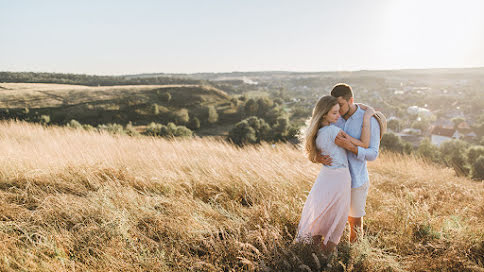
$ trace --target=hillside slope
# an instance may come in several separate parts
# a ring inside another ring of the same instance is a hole
[[[382,154],[377,161],[370,163],[371,183],[367,205],[366,236],[360,243],[349,247],[345,233],[337,257],[327,260],[314,248],[292,243],[304,201],[320,167],[307,161],[301,152],[288,145],[272,145],[252,146],[241,149],[223,142],[208,139],[170,140],[146,137],[116,137],[106,134],[12,122],[0,122],[0,266],[2,271],[228,271],[254,270],[275,271],[353,271],[484,271],[484,184],[455,176],[452,170],[434,166],[412,157]]]
[[[139,125],[145,125],[151,122],[163,123],[176,122],[181,125],[187,123],[187,119],[195,117],[199,118],[202,124],[207,121],[207,107],[211,106],[218,112],[221,122],[230,121],[236,110],[230,101],[231,97],[221,90],[209,86],[195,85],[147,85],[95,87],[59,84],[25,83],[0,83],[0,111],[2,119],[16,119],[32,121],[40,120],[41,115],[49,116],[50,123],[57,124],[65,124],[74,119],[84,124],[94,125],[112,123],[126,124],[130,121]],[[183,117],[186,113],[190,116]]]

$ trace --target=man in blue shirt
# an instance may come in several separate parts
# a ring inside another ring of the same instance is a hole
[[[351,179],[351,199],[350,210],[348,220],[350,224],[350,241],[353,242],[357,240],[357,231],[363,236],[363,217],[366,213],[365,208],[369,184],[369,179],[366,161],[372,161],[376,159],[379,153],[378,151],[380,142],[380,126],[375,117],[371,117],[371,129],[370,143],[368,148],[357,146],[350,142],[350,140],[341,135],[336,136],[335,143],[347,150],[347,154]],[[341,83],[334,86],[330,94],[337,98],[340,106],[340,114],[341,116],[335,124],[349,135],[360,140],[364,113],[366,112],[354,102],[353,92],[350,86],[346,84]],[[331,165],[331,158],[324,156],[320,156],[318,161],[326,165]]]

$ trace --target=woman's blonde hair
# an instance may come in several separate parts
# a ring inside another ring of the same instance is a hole
[[[305,132],[304,141],[305,150],[309,160],[314,163],[318,162],[317,161],[317,154],[316,139],[318,130],[322,127],[322,122],[330,110],[338,103],[336,98],[332,96],[328,95],[320,98],[314,107],[311,119],[309,120],[309,124]]]

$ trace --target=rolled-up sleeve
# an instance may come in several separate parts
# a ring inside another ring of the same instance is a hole
[[[379,153],[380,137],[380,127],[378,122],[375,117],[372,117],[370,121],[371,126],[370,130],[371,132],[370,140],[370,144],[368,148],[363,148],[359,146],[358,147],[358,153],[356,157],[358,160],[362,161],[366,160],[368,161],[372,161],[376,159]]]

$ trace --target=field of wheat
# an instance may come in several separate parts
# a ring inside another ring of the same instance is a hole
[[[241,149],[216,139],[196,139],[170,140],[158,138],[118,136],[57,127],[48,127],[18,122],[0,122],[0,271],[484,271],[484,183],[456,177],[453,171],[429,164],[417,158],[386,153],[369,165],[371,183],[365,220],[365,237],[357,244],[349,245],[346,231],[335,256],[326,257],[314,247],[293,242],[302,207],[320,166],[310,163],[298,149],[285,144],[252,146]]]

